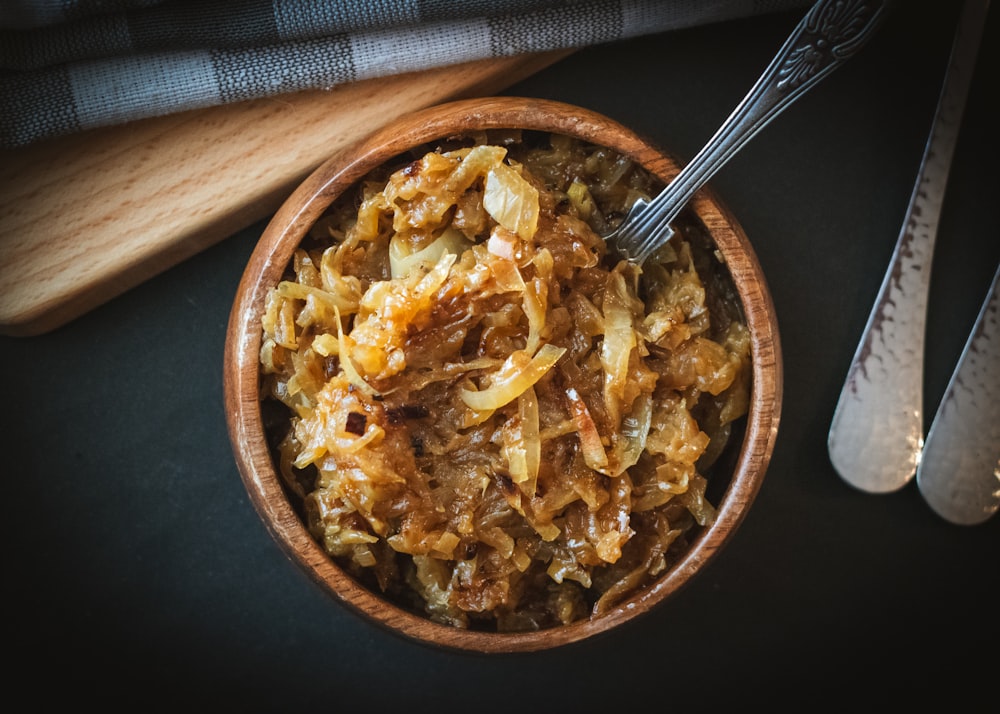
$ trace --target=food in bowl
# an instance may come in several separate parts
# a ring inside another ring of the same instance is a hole
[[[686,552],[693,534],[714,520],[709,471],[728,445],[732,428],[749,410],[752,344],[742,306],[719,254],[699,222],[682,216],[674,239],[640,269],[611,255],[601,237],[620,221],[635,200],[658,192],[660,181],[624,154],[555,132],[474,131],[425,146],[365,176],[334,202],[298,247],[282,281],[268,292],[262,316],[261,374],[275,463],[311,535],[341,567],[400,606],[456,628],[523,633],[567,624],[609,611],[666,572]]]

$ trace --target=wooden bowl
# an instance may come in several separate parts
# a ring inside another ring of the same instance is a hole
[[[231,313],[225,348],[224,392],[229,432],[238,468],[255,508],[285,553],[334,598],[379,625],[405,637],[436,646],[487,653],[542,650],[575,642],[605,632],[650,611],[691,580],[718,552],[742,522],[761,485],[773,450],[779,421],[782,391],[782,366],[777,322],[769,291],[752,246],[735,218],[708,189],[701,190],[690,206],[714,240],[731,272],[751,332],[752,388],[741,443],[734,444],[731,473],[712,477],[724,481],[717,500],[717,520],[696,534],[688,551],[652,584],[603,615],[536,632],[503,633],[468,630],[436,623],[396,606],[360,584],[339,567],[312,538],[285,491],[268,446],[261,412],[259,358],[262,339],[261,320],[266,292],[279,281],[301,239],[336,198],[370,170],[414,147],[470,130],[521,128],[568,135],[611,148],[630,157],[666,183],[679,170],[676,160],[625,127],[605,117],[579,107],[539,99],[489,98],[458,101],[413,114],[380,130],[355,147],[325,161],[291,195],[268,224],[245,269]]]

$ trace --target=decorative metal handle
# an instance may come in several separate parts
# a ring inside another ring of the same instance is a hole
[[[809,10],[749,92],[704,147],[661,193],[648,202],[637,203],[619,229],[608,238],[622,254],[640,264],[671,236],[670,224],[698,190],[737,152],[773,119],[807,91],[859,51],[874,33],[890,3],[882,0],[820,0]]]

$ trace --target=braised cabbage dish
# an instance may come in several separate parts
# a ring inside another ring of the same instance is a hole
[[[636,198],[653,195],[661,184],[623,155],[560,135],[499,131],[452,138],[413,153],[366,177],[333,204],[296,252],[283,280],[268,294],[260,355],[264,411],[277,467],[311,534],[343,569],[401,606],[455,627],[506,632],[550,628],[609,610],[669,569],[697,531],[715,518],[709,473],[749,406],[750,336],[724,266],[694,216],[681,217],[675,238],[641,268],[612,258],[600,236],[620,221]]]

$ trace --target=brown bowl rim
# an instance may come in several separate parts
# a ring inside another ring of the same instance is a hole
[[[296,247],[309,228],[340,193],[377,165],[412,148],[469,130],[519,128],[575,136],[625,153],[666,182],[678,172],[678,162],[669,154],[620,123],[594,111],[558,101],[519,97],[489,97],[452,101],[408,115],[372,133],[368,138],[326,159],[290,195],[268,223],[252,253],[240,281],[230,315],[224,351],[224,399],[228,430],[238,469],[253,504],[271,534],[291,560],[303,568],[316,583],[350,609],[382,627],[409,639],[450,649],[488,653],[537,651],[584,640],[644,614],[686,583],[719,552],[745,518],[747,509],[758,494],[771,457],[780,419],[783,367],[774,305],[756,253],[738,221],[707,186],[698,192],[690,204],[712,235],[728,266],[742,299],[751,333],[753,380],[744,440],[730,482],[718,505],[718,520],[698,533],[686,554],[655,582],[604,615],[545,630],[521,633],[501,633],[466,630],[440,624],[402,609],[363,587],[331,560],[309,534],[287,498],[263,437],[258,360],[261,338],[260,320],[267,288],[278,280]]]

